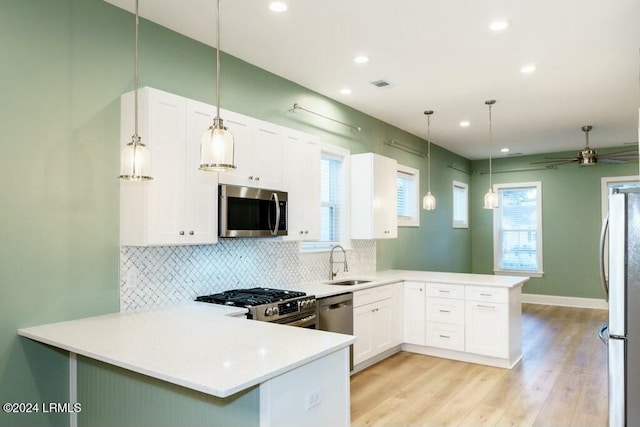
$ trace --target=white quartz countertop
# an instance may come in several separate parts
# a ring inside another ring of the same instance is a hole
[[[312,282],[301,285],[299,289],[311,295],[321,298],[348,292],[352,292],[399,281],[410,280],[438,283],[470,285],[509,288],[520,286],[530,278],[526,276],[512,276],[458,273],[403,270],[388,270],[379,272],[353,275],[347,275],[336,277],[332,282],[338,282],[351,279],[366,280],[371,282],[354,285],[331,285],[329,280]]]
[[[350,345],[356,340],[353,336],[250,320],[228,316],[247,311],[206,303],[188,302],[180,305],[146,311],[110,314],[76,320],[19,329],[19,335],[81,355],[208,394],[223,398],[258,384]]]

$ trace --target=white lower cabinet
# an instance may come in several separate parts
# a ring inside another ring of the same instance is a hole
[[[494,357],[507,358],[510,354],[510,333],[510,329],[516,326],[510,319],[513,315],[509,307],[509,290],[496,288],[466,286],[466,314],[469,324],[469,332],[466,339],[466,348],[468,352]],[[517,307],[512,310],[517,313],[519,319],[519,303]],[[519,326],[517,330],[519,336]]]
[[[425,345],[426,331],[425,283],[416,281],[404,281],[404,288],[403,342],[408,344]]]
[[[506,304],[498,303],[491,303],[472,301],[466,301],[467,330],[466,343],[466,351],[472,353],[488,356],[505,358],[508,357],[508,310]]]
[[[521,341],[521,287],[505,288],[458,284],[428,283],[413,281],[404,281],[404,350],[437,356],[507,368],[514,366],[522,358]]]
[[[357,338],[353,348],[354,365],[361,363],[399,344],[398,339],[399,318],[400,314],[396,311],[401,305],[396,303],[397,289],[397,284],[390,284],[354,292],[354,334]]]

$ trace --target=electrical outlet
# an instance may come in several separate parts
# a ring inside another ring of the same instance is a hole
[[[306,394],[305,397],[304,407],[305,411],[308,410],[314,406],[318,405],[321,401],[321,391],[320,389],[316,389]]]

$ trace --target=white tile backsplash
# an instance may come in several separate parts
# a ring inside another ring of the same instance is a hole
[[[329,278],[329,254],[325,252],[317,253],[300,253],[298,243],[256,239],[221,239],[217,245],[145,247],[120,247],[120,311],[127,311],[160,306],[193,299],[197,296],[215,293],[230,289],[261,286],[294,289],[302,283]],[[347,252],[349,275],[376,272],[376,240],[352,240],[352,249]],[[342,254],[336,251],[336,259],[341,260]],[[338,277],[345,274],[339,272]]]

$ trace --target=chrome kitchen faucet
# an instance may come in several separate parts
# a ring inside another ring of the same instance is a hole
[[[340,245],[336,245],[331,248],[329,263],[330,267],[330,280],[332,280],[336,277],[337,273],[336,272],[335,273],[333,268],[334,264],[339,263],[341,262],[334,262],[334,252],[337,247],[341,250],[342,250],[343,256],[343,260],[342,262],[343,266],[343,270],[344,272],[348,272],[348,268],[346,252],[344,248]]]

